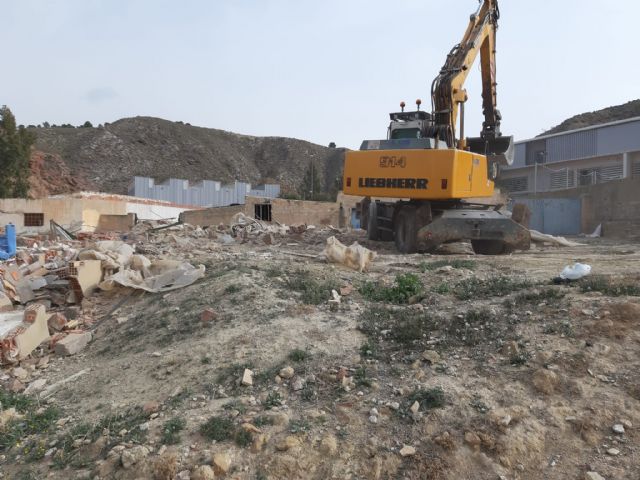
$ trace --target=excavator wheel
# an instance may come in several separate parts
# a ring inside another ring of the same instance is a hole
[[[512,250],[509,248],[505,242],[498,240],[471,240],[472,247],[474,252],[479,255],[499,255],[511,253]]]
[[[399,252],[405,254],[415,253],[417,250],[417,236],[416,211],[414,207],[403,206],[397,214],[394,223],[394,238],[396,247]]]

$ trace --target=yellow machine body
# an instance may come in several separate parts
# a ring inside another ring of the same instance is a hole
[[[346,152],[343,189],[345,194],[369,197],[390,198],[408,198],[418,200],[444,200],[485,197],[491,197],[494,192],[494,182],[488,179],[487,157],[479,154],[455,149],[428,149],[412,150],[401,149],[397,150],[371,150]]]

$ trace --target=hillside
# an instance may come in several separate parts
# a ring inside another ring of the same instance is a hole
[[[314,160],[320,172],[324,189],[329,189],[342,166],[343,149],[332,149],[301,140],[279,137],[255,137],[218,130],[193,126],[150,117],[124,118],[100,128],[34,128],[37,137],[32,164],[34,172],[32,195],[55,194],[73,191],[79,188],[124,194],[133,176],[138,175],[163,179],[174,177],[197,181],[204,179],[227,181],[240,180],[258,184],[266,182],[280,183],[285,192],[297,190],[309,161]]]
[[[564,121],[558,125],[540,135],[539,136],[559,133],[567,131],[626,119],[640,116],[640,99],[621,104],[596,111],[579,114],[572,117]]]

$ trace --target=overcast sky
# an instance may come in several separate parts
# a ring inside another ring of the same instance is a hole
[[[459,41],[478,0],[95,0],[0,0],[0,19],[5,38],[0,79],[0,104],[7,104],[22,124],[103,122],[136,115],[154,116],[247,134],[297,137],[325,145],[334,140],[339,146],[358,147],[362,139],[385,138],[389,112],[397,110],[401,99],[411,106],[418,97],[428,106],[430,85],[451,47]],[[636,0],[537,0],[500,0],[502,14],[497,49],[499,107],[503,115],[503,133],[522,139],[532,137],[573,115],[640,98],[640,62],[634,52],[638,43],[637,20],[640,16],[640,3]],[[481,124],[480,76],[476,68],[468,80],[467,135],[479,133]]]

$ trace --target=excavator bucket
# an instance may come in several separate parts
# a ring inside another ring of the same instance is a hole
[[[489,161],[506,166],[512,165],[514,158],[514,147],[513,136],[504,136],[491,139],[486,139],[479,137],[467,138],[467,144],[470,150],[474,152],[486,155]]]

